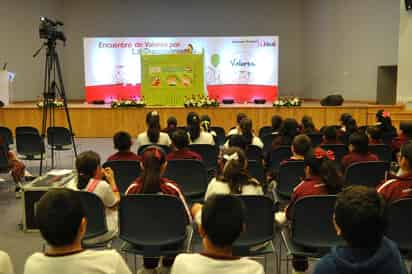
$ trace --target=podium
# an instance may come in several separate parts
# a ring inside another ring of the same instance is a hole
[[[10,73],[8,71],[4,70],[0,70],[0,100],[5,104],[3,105],[8,105],[10,102],[10,86],[11,80],[9,77]]]
[[[174,106],[183,106],[185,98],[194,95],[202,95],[205,93],[204,74],[204,55],[203,50],[201,53],[167,52],[141,51],[141,69],[142,73],[141,90],[141,94],[144,98],[147,105]]]

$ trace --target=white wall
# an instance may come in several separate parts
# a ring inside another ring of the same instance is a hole
[[[52,14],[58,16],[62,11],[62,0],[0,0],[0,65],[7,61],[9,63],[8,70],[17,73],[17,78],[13,87],[14,91],[12,99],[17,100],[32,100],[42,95],[43,89],[43,79],[44,63],[45,57],[43,52],[34,60],[31,55],[41,46],[42,42],[39,38],[38,29],[40,16]]]
[[[303,32],[303,42],[304,46],[303,55],[303,78],[304,94],[310,98],[319,98],[334,92],[342,93],[346,99],[355,100],[376,100],[377,80],[377,66],[397,64],[398,52],[399,0],[348,0],[342,1],[320,0],[312,0],[304,1]]]
[[[279,82],[281,95],[297,95],[309,98],[320,98],[334,91],[343,92],[346,99],[359,100],[376,100],[377,65],[396,64],[398,59],[399,0],[286,0],[217,0],[201,1],[181,0],[167,1],[157,0],[143,1],[119,0],[0,0],[0,64],[4,58],[10,62],[10,69],[19,73],[15,85],[15,100],[33,100],[42,92],[43,64],[44,56],[34,61],[30,56],[40,44],[38,37],[38,24],[40,15],[61,18],[65,23],[64,30],[68,38],[68,42],[65,48],[60,47],[67,93],[70,99],[84,99],[84,91],[83,36],[162,36],[185,35],[280,35],[280,69]]]
[[[397,101],[404,103],[408,102],[411,103],[412,101],[412,41],[412,11],[406,11],[405,6],[404,0],[401,0],[400,15],[399,43],[399,57],[398,78]]]

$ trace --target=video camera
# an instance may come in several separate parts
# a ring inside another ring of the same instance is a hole
[[[39,31],[40,39],[43,39],[54,42],[58,40],[65,42],[66,42],[66,37],[64,33],[60,30],[59,31],[59,26],[63,26],[63,23],[60,21],[54,21],[45,17],[40,17],[40,22]]]

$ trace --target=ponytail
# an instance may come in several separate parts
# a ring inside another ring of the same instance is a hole
[[[252,184],[253,185],[258,186],[259,184],[249,176],[247,169],[247,159],[244,152],[240,148],[232,147],[233,148],[226,149],[223,153],[223,167],[222,174],[219,179],[220,180],[227,183],[229,186],[231,194],[241,194],[243,186]]]
[[[153,143],[157,143],[159,139],[160,133],[160,122],[159,115],[157,111],[152,111],[146,114],[146,122],[148,127],[147,134],[150,142]]]
[[[245,139],[248,145],[251,145],[253,141],[253,137],[252,126],[252,122],[250,119],[246,118],[245,118],[241,121],[240,126],[241,132]]]
[[[78,175],[77,189],[81,190],[85,188],[88,184],[91,178],[92,179],[95,175],[95,173],[97,169],[100,165],[100,157],[96,152],[92,151],[85,151],[78,155],[77,159],[75,164]]]
[[[201,122],[201,126],[205,132],[210,132],[211,119],[210,118],[208,115],[202,115],[200,118]]]
[[[162,165],[166,162],[166,158],[164,153],[159,148],[153,147],[149,147],[144,151],[143,155],[143,159],[142,163],[143,167],[141,178],[143,186],[142,187],[142,193],[156,193],[160,192],[161,173],[161,169]]]
[[[341,191],[344,185],[344,181],[341,173],[337,165],[334,161],[334,156],[332,151],[324,151],[320,149],[315,149],[312,154],[306,156],[304,161],[304,165],[309,167],[311,175],[319,176],[323,184],[324,183],[328,193],[332,195],[337,193]]]
[[[190,136],[190,139],[193,143],[200,135],[200,119],[198,115],[194,112],[190,112],[187,117],[187,120],[188,132]]]

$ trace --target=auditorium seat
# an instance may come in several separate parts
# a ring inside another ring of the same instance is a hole
[[[116,182],[116,186],[117,185],[121,194],[125,194],[127,189],[134,180],[140,176],[141,170],[139,161],[108,161],[103,164],[103,168],[109,167],[113,170]]]
[[[260,128],[259,131],[258,135],[261,140],[264,136],[272,134],[272,127],[270,126],[264,126]]]
[[[9,128],[5,127],[0,127],[0,136],[3,140],[3,141],[7,147],[8,148],[14,144],[13,136],[12,132]]]
[[[390,166],[389,162],[379,161],[370,161],[366,162],[360,162],[351,164],[346,170],[345,175],[345,180],[347,184],[354,185],[362,185],[375,188],[379,184],[384,181],[389,170]]]
[[[211,128],[210,126],[210,130],[215,132],[216,134],[216,142],[218,146],[223,146],[225,142],[226,136],[226,134],[224,128],[216,126],[212,126]]]

